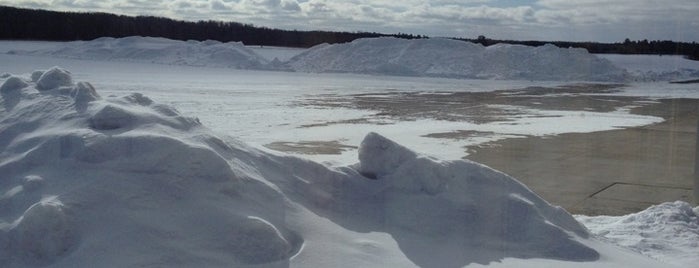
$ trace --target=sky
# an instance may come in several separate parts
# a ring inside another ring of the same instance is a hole
[[[129,15],[153,15],[185,20],[212,20],[233,21],[275,28],[295,30],[366,31],[388,33],[405,33],[426,35],[434,37],[452,37],[475,38],[480,35],[495,39],[620,42],[627,38],[634,40],[650,40],[699,41],[699,1],[693,0],[492,0],[348,0],[341,1],[323,0],[69,0],[0,0],[0,5],[68,11],[97,11]]]

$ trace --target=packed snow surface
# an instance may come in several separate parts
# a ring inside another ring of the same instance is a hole
[[[678,265],[680,267],[693,267],[699,262],[699,207],[692,208],[688,203],[679,201],[651,206],[645,210],[640,212],[623,216],[598,216],[592,217],[580,215],[575,217],[586,225],[592,233],[616,244],[634,250],[662,261]]]
[[[299,158],[262,152],[230,138],[217,136],[201,125],[197,119],[184,116],[170,106],[158,104],[142,94],[102,97],[89,82],[74,82],[69,71],[56,67],[40,72],[37,79],[13,76],[4,80],[0,113],[0,245],[0,267],[97,267],[107,265],[117,267],[163,266],[168,267],[411,267],[452,267],[488,265],[518,267],[658,267],[662,265],[638,255],[611,247],[589,238],[587,230],[563,209],[550,205],[513,178],[477,163],[466,161],[444,161],[423,156],[375,133],[369,133],[359,147],[359,162],[352,166],[331,168]]]
[[[412,76],[426,76],[485,79],[547,80],[566,81],[620,81],[624,79],[625,71],[615,66],[607,60],[599,58],[583,49],[573,48],[559,48],[550,44],[538,47],[501,44],[485,47],[479,44],[447,39],[421,39],[409,40],[385,37],[384,38],[359,39],[349,43],[331,45],[327,44],[318,45],[290,59],[288,63],[294,70],[308,72],[341,72]]]

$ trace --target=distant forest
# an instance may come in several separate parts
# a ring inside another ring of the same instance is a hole
[[[148,16],[129,16],[101,13],[63,12],[17,8],[4,6],[0,6],[0,40],[38,40],[57,41],[90,40],[102,37],[111,37],[142,36],[161,37],[178,40],[215,40],[223,42],[237,41],[249,45],[259,45],[293,47],[309,47],[323,43],[338,43],[349,42],[359,38],[389,36],[408,39],[417,38],[423,38],[423,36],[406,34],[385,34],[365,32],[355,32],[303,31],[274,29],[233,22],[211,21],[199,21],[195,22]]]
[[[235,22],[210,21],[186,21],[150,16],[127,16],[104,13],[62,12],[0,6],[0,40],[38,40],[57,41],[90,40],[102,37],[144,36],[161,37],[178,40],[216,40],[224,42],[235,41],[250,45],[282,46],[289,47],[309,47],[323,43],[339,43],[348,42],[360,38],[388,36],[407,39],[428,38],[427,36],[400,33],[396,34],[387,34],[371,32],[342,32],[285,30],[268,28]],[[584,48],[593,53],[640,54],[665,54],[684,55],[691,59],[699,60],[699,44],[666,40],[660,41],[650,41],[646,40],[632,41],[628,39],[619,43],[608,43],[588,42],[495,40],[480,36],[473,39],[457,38],[453,39],[489,45],[500,43],[517,44],[532,46],[539,46],[550,43],[560,47],[573,47]]]
[[[692,60],[699,60],[699,45],[695,42],[690,43],[684,42],[676,42],[668,40],[655,40],[651,41],[645,40],[634,41],[627,39],[620,43],[579,42],[559,41],[528,41],[506,40],[495,40],[487,38],[483,35],[475,39],[466,39],[456,38],[459,40],[467,41],[481,44],[487,46],[499,43],[518,44],[530,46],[541,46],[549,43],[564,48],[571,47],[587,49],[591,53],[616,54],[647,54],[670,55],[683,55]]]

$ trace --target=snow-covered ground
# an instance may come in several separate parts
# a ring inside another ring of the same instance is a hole
[[[356,147],[368,131],[380,132],[413,149],[445,159],[459,159],[466,155],[464,147],[488,142],[508,137],[534,135],[552,135],[574,132],[589,132],[650,124],[662,120],[656,117],[632,115],[622,109],[611,114],[591,111],[546,111],[516,107],[502,107],[521,111],[521,116],[508,118],[508,122],[473,123],[432,119],[410,120],[383,119],[379,122],[356,122],[360,119],[375,118],[377,111],[297,105],[304,100],[326,96],[346,96],[354,94],[385,92],[479,92],[539,86],[553,87],[565,84],[560,82],[509,80],[475,80],[342,74],[320,74],[242,70],[120,62],[79,60],[45,57],[10,55],[0,55],[0,60],[7,64],[1,72],[29,75],[36,66],[52,66],[59,65],[71,70],[78,79],[93,81],[105,94],[146,93],[153,99],[173,105],[186,114],[197,117],[207,126],[218,132],[229,135],[259,147],[275,142],[334,141],[349,146],[337,154],[297,154],[315,160],[338,164],[350,164],[356,161]],[[469,139],[437,139],[424,136],[433,133],[445,133],[459,130],[467,130],[493,133]],[[564,121],[570,124],[559,124]]]
[[[661,118],[632,115],[624,107],[613,112],[540,110],[520,107],[498,107],[518,111],[508,122],[472,123],[433,119],[409,120],[377,117],[375,110],[303,105],[307,100],[344,99],[355,94],[389,94],[404,92],[443,94],[458,92],[488,92],[532,86],[557,87],[566,82],[459,79],[278,72],[166,65],[137,62],[87,60],[0,54],[0,82],[13,80],[4,92],[0,140],[3,151],[0,164],[3,173],[0,223],[0,244],[10,249],[0,259],[15,266],[53,263],[58,267],[69,267],[93,255],[91,260],[133,266],[138,264],[168,266],[172,264],[217,266],[229,263],[271,262],[281,266],[435,266],[584,267],[661,267],[665,266],[573,231],[566,215],[549,218],[551,207],[520,185],[494,195],[492,202],[481,202],[482,196],[442,189],[440,185],[454,185],[450,175],[479,174],[467,178],[485,181],[469,191],[487,193],[496,174],[480,166],[421,157],[377,135],[365,135],[375,131],[419,152],[449,160],[463,157],[463,146],[511,136],[586,132],[657,123]],[[690,237],[698,233],[696,211],[680,209],[686,223],[656,229],[658,239],[634,243],[649,224],[665,224],[661,217],[651,217],[657,209],[619,220],[627,225],[609,223],[608,217],[579,217],[595,236],[609,236],[602,239],[680,266],[697,262],[697,246]],[[275,153],[262,146],[278,141],[335,141],[345,146],[339,155],[298,155],[340,166],[328,167]],[[98,93],[94,94],[87,84],[66,84],[66,89],[38,92],[30,78],[34,69],[57,65],[71,70],[72,80],[92,82]],[[612,95],[699,98],[697,86],[660,83],[633,83]],[[546,220],[568,233],[571,238],[524,242],[505,239],[521,229],[495,231],[517,216],[532,224],[531,231],[550,231],[539,224]],[[458,239],[474,231],[445,229],[454,239],[444,239],[431,233],[414,233],[415,229],[437,230],[469,218],[479,214],[492,222],[474,222],[484,244],[470,244]],[[422,137],[429,133],[465,130],[491,132],[490,136],[467,140],[451,140]],[[231,236],[218,237],[207,231],[220,229],[243,236],[254,233],[265,237],[260,244],[231,246]],[[112,239],[124,246],[145,236],[151,242],[115,253],[135,257],[131,263],[104,249]],[[267,61],[295,56],[295,49],[249,47]],[[51,49],[51,42],[0,42],[0,50]],[[115,217],[117,230],[105,235],[98,226]],[[510,207],[534,209],[538,213],[504,214]],[[190,239],[196,234],[213,239],[209,246]],[[393,149],[367,154],[371,144]],[[200,212],[196,215],[183,215],[177,205]],[[355,163],[364,151],[364,165],[349,167],[343,165]],[[218,182],[214,177],[246,178],[229,182]],[[248,247],[264,247],[264,256],[251,252]],[[586,248],[597,251],[599,259],[584,254]],[[49,237],[44,244],[30,244],[38,237]],[[165,245],[168,250],[155,252],[147,248]],[[674,243],[677,236],[689,237],[686,243]],[[197,117],[201,123],[173,111],[170,105],[187,116]],[[380,177],[379,181],[366,180],[361,174]],[[163,173],[145,171],[161,165]],[[241,204],[226,208],[221,205],[232,201]],[[550,246],[562,247],[561,251],[549,252]],[[165,225],[160,218],[177,219]],[[396,169],[381,170],[381,163]],[[201,226],[193,229],[181,230],[182,226]],[[372,213],[382,214],[380,224]],[[28,86],[15,94],[24,81]],[[454,257],[467,251],[474,255]],[[274,261],[293,256],[289,262]],[[9,79],[9,72],[21,78]],[[97,210],[113,211],[109,216]],[[86,216],[76,223],[76,215]],[[121,197],[119,191],[133,194]],[[103,96],[91,102],[92,96]]]

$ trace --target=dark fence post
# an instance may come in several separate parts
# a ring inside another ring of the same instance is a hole
[[[699,205],[699,120],[697,123],[697,130],[696,137],[697,135],[696,143],[695,148],[696,146],[695,153],[695,159],[694,180],[693,191],[694,203],[695,205]]]

